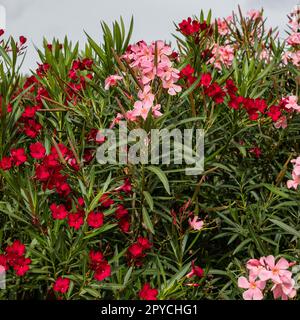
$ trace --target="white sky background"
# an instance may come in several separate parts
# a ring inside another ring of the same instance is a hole
[[[61,39],[66,35],[74,42],[79,41],[81,45],[85,42],[84,29],[96,42],[101,40],[101,30],[99,21],[104,20],[109,24],[121,15],[127,24],[130,20],[130,16],[134,16],[134,24],[133,41],[143,40],[148,41],[161,39],[166,40],[172,40],[171,34],[174,30],[173,21],[178,23],[183,19],[193,15],[199,15],[201,8],[206,14],[211,7],[214,17],[226,17],[240,4],[245,14],[250,8],[259,9],[263,7],[265,11],[264,17],[268,17],[268,26],[278,26],[283,37],[287,19],[287,15],[299,0],[180,0],[61,0],[0,0],[0,4],[6,8],[6,34],[11,34],[17,37],[22,34],[28,38],[28,49],[23,68],[23,72],[36,67],[37,55],[33,45],[41,47],[43,36],[50,40],[54,37]]]

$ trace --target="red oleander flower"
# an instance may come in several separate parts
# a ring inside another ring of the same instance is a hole
[[[148,283],[146,283],[139,292],[139,297],[144,300],[157,300],[158,290],[156,289],[151,288],[150,284]]]
[[[68,291],[70,283],[70,280],[68,278],[58,277],[53,286],[53,290],[59,293],[66,293]]]
[[[107,261],[103,261],[99,263],[95,272],[94,277],[97,281],[101,281],[110,276],[111,274],[111,267],[108,263]]]
[[[40,159],[44,158],[46,150],[42,143],[38,142],[34,143],[29,146],[30,151],[30,155],[34,158],[36,159]]]
[[[214,100],[214,102],[218,104],[223,102],[224,100],[225,93],[219,85],[215,82],[214,82],[205,89],[205,94],[206,94]]]
[[[20,35],[19,40],[21,44],[22,45],[23,45],[27,42],[27,38],[23,36],[21,36]]]
[[[7,271],[9,268],[9,267],[8,263],[7,258],[4,254],[0,254],[0,266],[5,267],[3,268]]]
[[[127,177],[124,181],[124,184],[116,189],[116,191],[122,191],[126,193],[130,193],[132,189],[132,186],[130,181]]]
[[[130,258],[135,259],[139,258],[144,256],[143,252],[143,248],[140,244],[136,243],[133,244],[128,248],[128,252],[130,256]]]
[[[99,200],[99,202],[103,208],[104,207],[107,208],[114,204],[114,200],[110,198],[108,194],[104,193],[106,194],[103,194]]]
[[[128,214],[128,210],[123,206],[124,205],[118,204],[116,211],[115,210],[116,217],[118,220],[123,218],[127,216]]]
[[[15,271],[17,276],[24,276],[30,268],[29,264],[31,263],[31,259],[29,258],[22,257],[18,259],[16,264],[13,267],[13,268]]]
[[[254,154],[256,158],[260,158],[260,157],[262,153],[261,149],[257,147],[253,147],[255,148],[251,148],[249,151],[249,152]]]
[[[0,161],[0,168],[3,170],[7,170],[11,169],[13,162],[13,161],[12,157],[3,157]]]
[[[25,249],[26,251],[25,245],[20,242],[19,240],[15,240],[12,245],[8,246],[7,246],[6,250],[5,250],[8,256],[17,256],[19,257],[25,254]]]
[[[33,139],[36,138],[42,128],[42,127],[39,123],[34,120],[28,120],[24,125],[23,132],[24,130],[25,135]]]
[[[202,278],[204,274],[204,270],[200,267],[199,266],[195,266],[195,264],[193,260],[192,262],[192,268],[191,272],[190,272],[185,276],[188,278],[192,278],[190,277],[196,276],[200,278]]]
[[[98,251],[93,251],[93,250],[89,252],[90,264],[91,269],[95,271],[94,277],[97,281],[101,281],[110,276],[111,274],[111,267],[106,260],[105,260],[103,255],[102,252]]]
[[[144,251],[145,250],[150,249],[152,247],[152,243],[146,238],[142,237],[138,237],[137,241],[138,243],[139,244],[140,244]]]
[[[68,216],[68,223],[70,227],[72,227],[76,230],[78,230],[84,222],[84,221],[83,217],[81,213],[69,213]]]
[[[22,164],[27,161],[27,155],[26,157],[24,148],[19,148],[17,149],[12,149],[10,153],[12,157],[13,161],[16,166],[20,166]]]
[[[230,97],[235,97],[237,90],[238,90],[233,81],[234,80],[228,79],[226,81],[226,88],[227,92]]]
[[[188,36],[193,34],[199,32],[202,27],[198,21],[197,20],[193,20],[189,17],[187,20],[183,20],[182,22],[178,24],[180,30],[184,35]]]
[[[186,77],[187,78],[191,77],[194,73],[195,71],[189,63],[188,65],[183,68],[180,72],[180,77],[182,78]]]
[[[127,233],[129,232],[130,228],[130,223],[127,217],[126,218],[122,218],[119,222],[118,224],[120,229],[121,229],[122,232]]]
[[[20,242],[19,240],[15,240],[12,245],[6,247],[5,252],[6,250],[6,255],[2,255],[2,257],[0,263],[0,264],[4,263],[3,264],[7,271],[9,266],[11,266],[14,270],[15,271],[17,276],[24,276],[26,273],[30,268],[29,264],[31,263],[31,259],[30,258],[26,258],[25,255],[26,250],[25,245]]]
[[[90,212],[88,216],[87,221],[88,225],[93,228],[98,228],[102,226],[103,224],[104,218],[104,214],[100,212]]]
[[[203,87],[207,88],[210,84],[212,80],[211,74],[209,73],[206,73],[202,74],[200,81],[200,83]]]
[[[39,106],[26,106],[22,114],[22,118],[25,122],[25,119],[33,119],[35,116],[36,112],[39,108]]]
[[[281,117],[281,113],[280,109],[282,109],[278,106],[273,105],[273,106],[270,107],[268,112],[267,113],[268,116],[275,122]]]
[[[61,220],[65,219],[68,215],[68,212],[63,204],[58,205],[54,203],[50,205],[50,209],[52,214],[53,219],[57,220]]]

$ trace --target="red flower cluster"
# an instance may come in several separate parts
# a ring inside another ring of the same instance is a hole
[[[67,176],[61,173],[63,167],[59,161],[60,160],[64,161],[72,167],[73,169],[78,170],[79,166],[72,152],[67,147],[60,143],[58,146],[59,153],[53,146],[49,155],[45,156],[40,164],[36,164],[36,168],[35,173],[36,179],[42,182],[42,186],[44,190],[47,188],[51,190],[55,189],[59,196],[65,197],[70,194],[71,190],[70,186],[67,182]],[[44,150],[40,144],[36,144],[30,148],[34,156],[41,157],[44,152]]]
[[[152,243],[146,238],[139,236],[136,243],[134,243],[129,247],[127,252],[129,260],[131,260],[135,263],[134,264],[139,266],[143,264],[142,263],[141,259],[145,257],[146,256],[145,251],[146,251],[152,248]]]
[[[12,149],[10,152],[10,156],[8,157],[3,157],[0,162],[0,168],[3,170],[8,170],[12,168],[12,166],[19,166],[25,162],[27,161],[27,156],[26,156],[24,148],[20,148],[16,149]]]
[[[114,204],[114,200],[109,197],[109,194],[105,193],[104,193],[99,200],[99,204],[100,203],[102,207],[107,208],[108,208],[112,205]]]
[[[54,220],[63,220],[67,218],[68,224],[69,226],[75,228],[73,229],[77,230],[83,225],[84,221],[85,212],[83,208],[84,204],[84,200],[80,197],[77,201],[76,208],[76,212],[72,213],[67,210],[72,210],[72,200],[68,197],[66,205],[62,204],[56,205],[58,204],[52,203],[50,206],[51,213]],[[96,217],[91,216],[88,220],[88,224],[91,226],[95,226],[97,225],[101,226],[103,223],[103,217],[101,216],[94,218]]]
[[[70,282],[70,280],[68,278],[58,277],[53,286],[53,290],[59,293],[61,293],[63,294],[67,292],[69,288]]]
[[[107,260],[105,260],[103,255],[102,252],[98,251],[90,251],[89,255],[90,261],[90,266],[93,271],[95,271],[94,277],[97,281],[101,281],[110,276],[111,274],[111,266],[109,265]]]
[[[6,247],[5,252],[5,254],[0,254],[0,265],[1,265],[7,270],[11,267],[13,268],[16,273],[17,276],[24,276],[29,269],[30,269],[29,264],[31,263],[31,259],[25,257],[26,253],[26,249],[24,244],[22,244],[19,240],[15,240],[12,245]]]
[[[213,83],[206,88],[205,87],[204,93],[208,96],[212,98],[216,104],[219,104],[224,102],[224,98],[226,94],[224,90],[215,82],[213,82]]]
[[[104,219],[104,214],[101,212],[91,212],[88,214],[87,221],[88,225],[93,228],[99,228],[103,225]]]
[[[118,220],[118,224],[121,230],[125,233],[129,232],[130,227],[129,214],[128,210],[121,204],[119,204],[115,212],[116,219]]]
[[[73,61],[71,69],[69,71],[68,75],[70,80],[67,87],[66,92],[68,96],[66,101],[72,101],[75,105],[77,101],[77,94],[81,91],[85,89],[86,85],[86,78],[91,79],[89,80],[93,79],[93,75],[90,72],[93,62],[91,59],[86,58],[82,60],[78,59]]]
[[[156,289],[151,288],[150,284],[148,283],[146,283],[139,292],[139,297],[143,300],[157,300],[158,290]]]
[[[192,20],[189,16],[187,20],[183,20],[182,22],[178,24],[179,28],[182,33],[183,34],[187,36],[195,34],[199,32],[200,31],[206,30],[208,27],[207,23],[205,22],[201,23],[196,20]]]
[[[43,159],[45,155],[46,151],[46,150],[42,143],[38,142],[34,143],[32,143],[29,147],[30,151],[30,155],[35,159]]]
[[[50,209],[52,214],[53,219],[56,220],[63,220],[68,216],[68,212],[64,205],[62,204],[58,205],[54,203],[50,205]]]

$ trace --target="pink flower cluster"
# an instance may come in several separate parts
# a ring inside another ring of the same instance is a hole
[[[217,23],[218,33],[223,36],[224,36],[230,33],[229,25],[230,25],[233,20],[233,17],[231,16],[226,17],[228,18],[223,19],[219,18],[217,19]]]
[[[259,259],[251,259],[247,262],[246,266],[249,271],[249,279],[243,276],[238,278],[238,285],[240,288],[247,289],[243,294],[243,298],[246,300],[262,300],[264,296],[263,290],[266,288],[267,281],[271,281],[272,285],[271,290],[275,299],[281,298],[283,300],[287,300],[296,296],[295,282],[292,276],[292,272],[288,270],[293,264],[288,262],[285,258],[280,258],[276,263],[274,256],[270,255]]]
[[[283,55],[283,63],[286,64],[290,62],[296,66],[300,66],[300,23],[299,6],[296,6],[291,13],[290,16],[289,24],[292,31],[292,33],[290,34],[286,40],[287,44],[290,46],[288,50]]]
[[[220,70],[222,69],[222,64],[226,67],[230,67],[232,64],[234,57],[234,48],[229,45],[221,46],[218,44],[214,44],[212,51],[212,56],[209,60],[208,63],[210,63],[214,65],[214,67]]]
[[[174,68],[172,60],[176,56],[170,46],[166,45],[163,41],[157,41],[147,45],[143,40],[134,45],[130,45],[122,57],[132,69],[142,89],[138,93],[138,99],[134,104],[133,109],[126,112],[125,119],[131,121],[137,121],[138,117],[146,120],[150,111],[155,119],[163,114],[160,111],[161,105],[155,103],[155,96],[151,88],[152,82],[156,79],[160,79],[163,88],[168,90],[168,95],[175,95],[183,89],[175,83],[180,79],[179,72],[180,71]],[[105,81],[105,89],[109,89],[109,87],[117,85],[117,81],[122,79],[122,77],[115,75],[110,75]],[[119,113],[113,122],[112,127],[122,119],[125,117]]]
[[[136,44],[129,46],[122,58],[125,59],[136,72],[143,85],[148,85],[157,77],[161,79],[163,88],[168,89],[168,93],[171,95],[175,95],[182,90],[180,86],[175,84],[179,78],[179,70],[175,69],[172,62],[173,52],[170,46],[166,45],[163,41],[156,41],[148,45],[143,41],[141,41]]]
[[[297,188],[300,183],[300,156],[295,159],[291,160],[291,161],[294,165],[294,167],[292,173],[292,180],[288,180],[287,182],[287,186],[289,189],[292,188],[297,189]]]

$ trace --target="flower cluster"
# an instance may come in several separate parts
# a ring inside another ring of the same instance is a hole
[[[93,79],[93,75],[91,71],[92,66],[94,61],[88,58],[81,59],[83,60],[78,59],[73,61],[71,68],[68,73],[68,76],[70,80],[67,84],[66,88],[66,92],[67,96],[66,101],[70,101],[75,105],[77,102],[79,94],[86,88],[86,82]]]
[[[294,279],[292,277],[292,272],[288,270],[294,263],[289,263],[286,259],[280,258],[276,263],[274,256],[271,255],[266,257],[262,257],[259,259],[251,259],[247,262],[246,266],[249,271],[249,280],[243,276],[238,279],[238,285],[240,288],[247,289],[243,294],[243,298],[246,300],[262,300],[264,296],[264,292],[263,291],[266,287],[267,281],[270,281],[272,285],[271,290],[273,293],[274,299],[280,298],[283,300],[287,300],[288,298],[292,298],[296,296],[296,291],[294,287],[295,283]]]
[[[30,268],[31,259],[27,257],[26,256],[26,250],[25,245],[20,242],[19,240],[15,240],[12,244],[7,246],[4,254],[0,254],[0,265],[4,267],[5,270],[9,270],[9,267],[12,267],[15,272],[17,276],[24,276]]]
[[[128,248],[127,252],[129,260],[134,262],[135,265],[141,266],[142,264],[142,257],[143,259],[146,255],[146,251],[152,248],[152,243],[146,238],[140,236],[135,243],[134,243]]]
[[[294,165],[292,173],[292,179],[287,181],[287,186],[289,189],[292,188],[297,189],[297,188],[300,183],[300,156],[295,159],[291,160],[291,161],[293,164]]]
[[[300,12],[299,6],[295,6],[295,7],[291,13],[290,16],[289,24],[291,29],[291,33],[286,40],[286,42],[289,46],[287,51],[284,52],[282,59],[283,59],[283,63],[286,64],[290,62],[294,65],[296,66],[300,66],[300,16],[299,12]]]
[[[90,267],[95,273],[94,272],[94,277],[97,281],[101,281],[110,276],[111,274],[111,267],[108,262],[104,257],[103,253],[99,251],[90,251],[89,255],[90,263]]]
[[[158,290],[156,289],[151,288],[151,285],[149,283],[145,283],[142,288],[139,292],[139,297],[143,300],[157,300]]]
[[[214,44],[214,45],[211,52],[213,56],[209,59],[208,63],[209,63],[213,64],[216,69],[222,70],[222,66],[226,67],[227,68],[231,66],[234,58],[234,49],[232,46],[228,45],[222,46],[218,44]]]
[[[185,21],[185,19],[181,22],[178,25],[179,29],[183,35],[188,36],[192,36],[190,35],[197,36],[199,32],[209,29],[207,28],[209,27],[205,21],[202,23],[196,20],[194,20],[190,17],[188,17]]]
[[[218,33],[223,36],[228,35],[230,33],[230,29],[229,27],[233,20],[233,18],[232,16],[228,16],[228,17],[224,19],[218,18],[217,21],[217,25]]]
[[[62,277],[58,277],[53,285],[53,290],[58,293],[62,293],[63,294],[67,292],[69,288],[70,284],[70,279]]]

